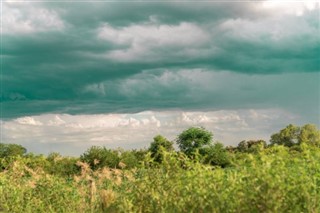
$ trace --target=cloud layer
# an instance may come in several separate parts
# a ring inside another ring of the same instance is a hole
[[[286,122],[296,122],[299,118],[292,114],[278,109],[269,109],[267,110],[232,110],[201,112],[166,111],[162,112],[151,111],[147,111],[134,114],[117,114],[77,115],[73,116],[65,114],[47,114],[36,116],[21,117],[13,120],[2,123],[4,135],[2,136],[5,141],[22,144],[30,150],[40,153],[60,152],[67,155],[78,155],[82,153],[91,146],[96,145],[105,146],[109,148],[114,148],[121,147],[126,149],[135,148],[147,148],[152,141],[153,137],[159,134],[163,135],[171,140],[175,140],[178,134],[187,128],[194,126],[202,126],[213,132],[215,140],[218,140],[227,145],[235,145],[243,139],[263,139],[268,140],[271,134],[286,125]]]
[[[97,85],[103,82],[134,78],[140,73],[150,70],[164,70],[204,69],[211,72],[227,71],[247,75],[263,75],[287,73],[319,73],[318,57],[320,52],[318,16],[319,12],[319,3],[295,3],[281,4],[271,1],[266,2],[238,3],[189,3],[168,2],[164,3],[102,3],[52,3],[4,2],[3,27],[3,66],[2,77],[3,89],[0,94],[6,106],[7,102],[18,100],[42,101],[83,100],[89,99],[80,93],[85,85]],[[79,11],[83,11],[80,16]]]

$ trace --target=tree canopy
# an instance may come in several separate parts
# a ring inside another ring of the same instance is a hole
[[[2,158],[12,156],[20,156],[24,155],[27,151],[28,150],[24,147],[20,145],[16,144],[10,144],[0,143],[0,157]]]
[[[286,127],[278,132],[272,135],[270,141],[272,145],[276,144],[281,145],[288,146],[290,147],[296,144],[306,143],[314,145],[320,145],[320,132],[315,125],[311,124],[307,124],[301,127],[290,124]]]
[[[192,127],[184,131],[178,136],[177,143],[181,151],[185,153],[185,154],[189,156],[193,154],[198,150],[206,146],[210,145],[212,142],[213,134],[202,127]]]
[[[262,149],[267,147],[267,145],[266,141],[262,140],[247,140],[249,141],[244,140],[240,142],[237,147],[237,150],[241,152],[251,152],[260,151]]]
[[[299,133],[298,139],[299,143],[305,143],[312,144],[318,146],[320,146],[320,130],[318,130],[316,126],[312,124],[307,124],[303,126],[302,126],[300,130],[300,135]]]
[[[156,160],[154,161],[161,162],[162,160],[162,156],[161,152],[164,151],[170,152],[174,150],[173,146],[173,142],[172,142],[168,140],[164,137],[160,135],[158,135],[154,137],[153,141],[150,145],[149,149],[148,149],[151,153],[151,157],[152,157]]]
[[[114,168],[118,166],[120,159],[117,151],[108,149],[106,147],[92,146],[84,153],[80,156],[81,160],[88,163],[93,170],[104,167],[110,167]]]
[[[216,142],[218,143],[210,144],[209,146],[205,147],[200,150],[200,153],[203,157],[203,163],[208,164],[215,166],[225,167],[229,165],[230,163],[229,157],[227,151],[222,143]]]

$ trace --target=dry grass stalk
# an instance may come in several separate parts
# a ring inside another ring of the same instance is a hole
[[[79,178],[81,179],[85,179],[87,180],[91,178],[92,171],[89,164],[79,161],[77,161],[76,165],[80,167],[81,167],[81,174]],[[76,181],[80,179],[75,178]]]
[[[118,166],[122,169],[124,169],[126,166],[126,164],[122,162],[119,162]]]
[[[108,208],[110,205],[116,201],[116,196],[115,192],[114,192],[111,190],[101,190],[100,193],[100,195],[102,207],[104,209]]]
[[[96,191],[97,193],[96,185],[94,179],[91,179],[89,183],[90,185],[90,202],[92,207],[93,207],[96,200]]]

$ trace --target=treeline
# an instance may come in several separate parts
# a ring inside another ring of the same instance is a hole
[[[241,141],[236,147],[230,146],[225,147],[222,143],[213,141],[213,134],[204,128],[200,127],[192,127],[180,133],[175,141],[179,149],[177,152],[174,148],[174,142],[167,139],[160,135],[155,136],[148,149],[131,150],[127,151],[120,149],[109,149],[105,147],[95,146],[91,147],[78,157],[65,157],[57,153],[51,153],[47,156],[30,153],[23,146],[16,144],[8,144],[0,143],[0,171],[3,171],[10,167],[15,160],[22,158],[28,167],[33,168],[43,168],[47,173],[69,177],[81,173],[81,167],[78,162],[87,163],[93,171],[106,167],[110,168],[123,169],[141,168],[147,165],[149,166],[156,167],[162,164],[164,156],[168,153],[174,154],[177,159],[187,159],[199,163],[224,168],[232,165],[232,159],[236,153],[257,153],[279,145],[286,147],[292,152],[299,152],[304,145],[320,147],[320,132],[315,125],[309,124],[300,127],[291,124],[271,136],[270,144],[263,140],[247,140]]]

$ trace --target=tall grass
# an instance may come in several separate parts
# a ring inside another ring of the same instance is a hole
[[[15,160],[8,169],[0,173],[0,211],[5,212],[315,212],[320,212],[320,149],[302,145],[299,151],[293,151],[281,146],[276,146],[256,153],[230,153],[231,166],[225,168],[213,167],[195,162],[178,153],[164,153],[162,165],[155,165],[150,158],[145,159],[144,165],[137,169],[123,170],[107,168],[92,171],[86,163],[80,162],[76,163],[82,171],[73,177],[68,178],[48,173],[41,168],[29,168],[22,158]]]

